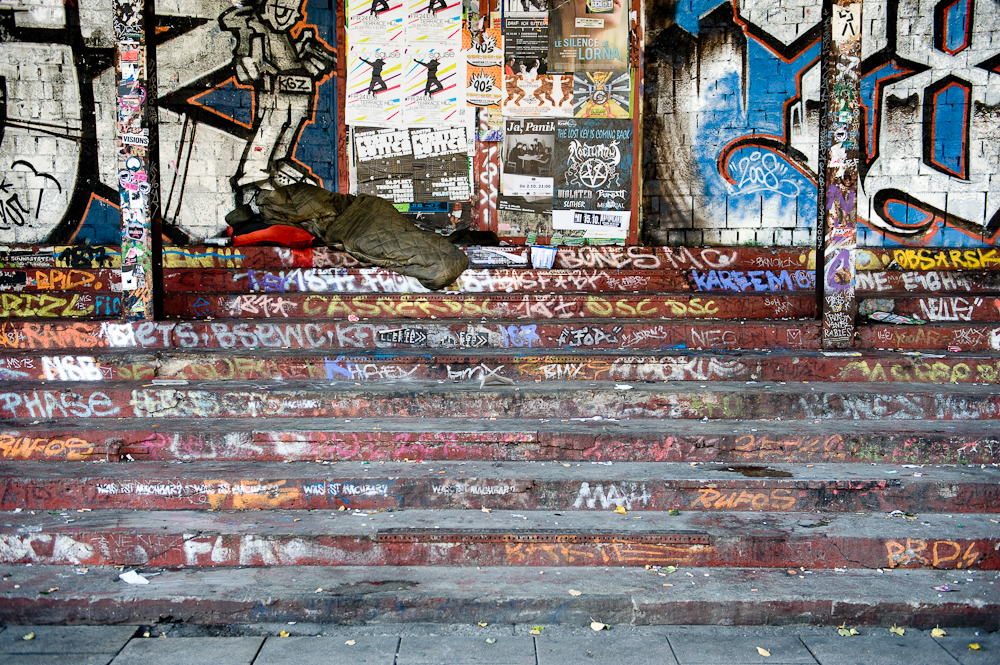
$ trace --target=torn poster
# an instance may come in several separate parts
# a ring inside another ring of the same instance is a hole
[[[418,202],[445,201],[469,201],[471,196],[467,131],[465,127],[439,129],[429,128],[410,129],[410,136],[413,152],[413,168],[414,180],[413,201]]]
[[[357,170],[357,193],[378,196],[395,203],[406,203],[414,200],[413,169],[413,155],[412,146],[408,130],[403,130],[357,127],[354,132],[353,143],[355,147]]]
[[[632,173],[632,126],[629,120],[587,119],[556,120],[556,162],[554,172],[554,210],[626,211],[630,208]]]
[[[629,72],[586,72],[574,74],[574,116],[581,118],[630,118],[631,78]]]
[[[348,25],[351,45],[382,45],[395,44],[402,48],[404,41],[404,28],[405,9],[403,0],[347,0]]]
[[[399,126],[402,120],[401,103],[405,55],[403,49],[351,47],[349,56],[345,107],[346,125],[384,126]]]
[[[403,97],[403,121],[407,126],[463,126],[467,123],[464,97],[465,87],[465,59],[459,49],[430,48],[412,48],[408,50],[409,59],[406,70]]]
[[[501,193],[498,204],[499,209],[535,212],[546,212],[551,210],[553,189],[553,161],[555,154],[555,121],[550,119],[542,120],[511,120],[506,122],[501,179]]]

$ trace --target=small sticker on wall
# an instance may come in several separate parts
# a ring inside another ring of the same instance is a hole
[[[597,28],[604,29],[604,19],[598,18],[591,18],[575,17],[575,27],[580,28]]]

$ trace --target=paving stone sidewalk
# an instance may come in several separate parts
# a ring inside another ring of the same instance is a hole
[[[887,627],[858,627],[859,635],[843,638],[834,627],[615,626],[599,632],[576,626],[389,624],[350,627],[319,624],[264,624],[221,626],[176,624],[155,626],[9,626],[0,628],[0,661],[6,665],[246,665],[378,664],[383,665],[463,664],[486,665],[564,665],[579,663],[613,663],[617,665],[898,665],[997,665],[1000,661],[1000,634],[965,628],[947,629],[946,637],[932,637],[929,631],[906,629],[902,636],[891,633]]]

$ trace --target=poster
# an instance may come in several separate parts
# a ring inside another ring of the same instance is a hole
[[[500,29],[484,29],[470,32],[466,52],[467,69],[466,74],[466,103],[471,106],[500,106],[503,85],[502,79],[503,45]]]
[[[392,44],[403,48],[405,10],[403,0],[347,0],[348,21],[347,25],[350,36],[350,45],[385,45]]]
[[[631,80],[629,72],[586,72],[574,74],[574,116],[580,118],[630,118]]]
[[[553,184],[553,162],[555,158],[555,121],[551,119],[538,120],[530,119],[511,119],[506,122],[501,177],[501,190],[498,205],[499,209],[533,212],[548,212],[552,206]]]
[[[504,16],[504,37],[505,45],[504,76],[535,76],[548,73],[549,68],[549,52],[548,17],[547,13],[535,14],[520,13],[510,14]]]
[[[504,99],[503,103],[504,115],[512,117],[532,117],[545,116],[572,117],[574,109],[574,78],[572,74],[547,74],[538,76],[524,75],[505,76],[504,84]]]
[[[351,125],[378,126],[388,127],[401,124],[401,103],[404,63],[406,59],[404,50],[391,47],[374,48],[351,47],[349,57],[345,108],[346,124]]]
[[[468,151],[467,129],[463,126],[443,129],[425,128],[409,130],[413,157],[413,201],[418,202],[447,201],[468,201],[471,197]]]
[[[356,156],[358,193],[379,196],[394,203],[403,203],[413,201],[414,194],[412,145],[408,130],[357,127],[354,132],[354,142]]]
[[[406,38],[409,46],[438,45],[444,44],[457,50],[462,47],[462,0],[405,0],[407,9]]]
[[[628,29],[629,23],[624,0],[612,0],[612,11],[608,12],[600,0],[568,0],[553,6],[549,21],[549,70],[560,72],[608,71],[627,71],[630,54]],[[590,11],[592,5],[598,8],[597,12]]]
[[[591,119],[556,120],[556,160],[553,174],[554,180],[553,207],[560,210],[629,211],[631,197],[632,153],[632,124],[627,120]]]
[[[466,124],[465,98],[465,59],[460,49],[435,47],[431,48],[408,48],[403,98],[403,122],[408,126],[460,126]]]
[[[553,228],[557,230],[584,231],[587,238],[625,238],[628,234],[631,215],[630,211],[614,212],[559,210],[553,210],[552,217]]]

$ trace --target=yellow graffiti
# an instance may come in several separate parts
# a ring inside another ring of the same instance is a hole
[[[762,492],[754,493],[745,491],[733,492],[728,495],[710,488],[702,488],[697,491],[701,494],[690,503],[691,508],[701,505],[708,509],[738,509],[744,505],[754,510],[790,510],[796,505],[796,499],[790,495],[791,490],[783,489],[772,490],[770,494]]]
[[[961,545],[953,541],[940,540],[927,542],[917,539],[907,538],[904,544],[898,541],[886,541],[887,557],[890,568],[909,565],[914,563],[929,566],[934,568],[953,567],[959,569],[973,565],[980,555],[976,550],[976,542],[970,543],[963,555]],[[947,566],[943,564],[953,564]]]
[[[893,259],[901,267],[912,270],[951,269],[961,268],[972,269],[986,268],[1000,263],[996,248],[985,251],[981,249],[957,250],[933,250],[925,248],[920,249],[898,249],[893,252]]]
[[[42,457],[76,460],[85,459],[95,451],[94,445],[84,440],[74,437],[66,439],[52,439],[25,437],[16,437],[12,435],[0,435],[0,456],[9,459],[22,458],[26,459]]]

